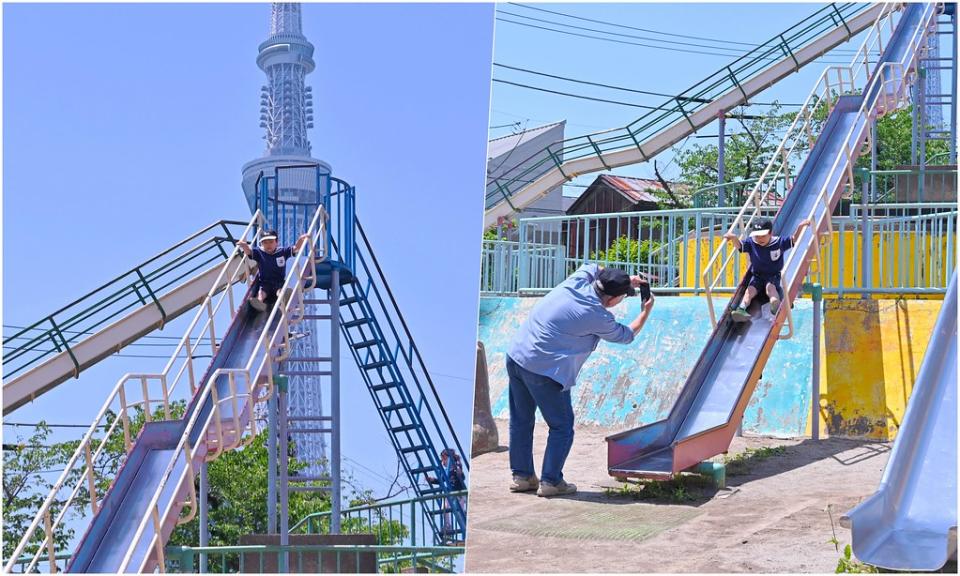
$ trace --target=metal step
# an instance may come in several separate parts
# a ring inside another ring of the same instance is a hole
[[[369,323],[369,319],[365,318],[361,318],[359,319],[346,322],[343,322],[343,326],[346,328],[350,328],[362,325],[366,323]]]
[[[288,490],[292,492],[303,492],[314,491],[327,492],[331,491],[331,487],[327,486],[299,486],[293,485],[288,487]]]
[[[287,429],[291,434],[294,433],[304,434],[313,433],[332,433],[332,428],[299,428],[291,427]]]
[[[385,412],[391,411],[395,411],[410,406],[406,403],[396,403],[388,405],[382,407],[381,410]]]
[[[388,382],[386,383],[371,386],[371,389],[375,392],[386,390],[397,387],[397,382]]]
[[[417,425],[412,424],[408,425],[405,425],[397,427],[390,428],[390,431],[396,433],[404,432],[414,430],[420,427]]]
[[[287,421],[290,422],[307,422],[328,421],[332,421],[332,417],[328,416],[288,416]]]
[[[401,449],[401,453],[406,454],[414,453],[420,451],[424,450],[429,447],[425,445],[420,445]]]
[[[369,370],[389,366],[392,362],[385,360],[368,364],[362,365],[363,369]]]
[[[307,320],[327,320],[331,319],[331,315],[328,314],[324,315],[308,314],[302,315],[302,319]]]
[[[286,477],[289,482],[307,482],[311,481],[330,482],[333,480],[329,477],[325,476],[303,476],[294,475]]]
[[[316,363],[329,362],[333,361],[331,357],[289,357],[283,362],[314,362]]]
[[[354,297],[348,297],[341,300],[340,301],[340,305],[343,306],[348,306],[361,300],[361,298],[356,296],[352,296]]]
[[[432,467],[424,467],[412,469],[410,470],[410,474],[418,474],[430,472],[435,472],[435,471],[434,467],[430,466]]]
[[[352,343],[352,347],[357,350],[365,348],[378,344],[380,342],[377,340],[368,340],[353,344]]]

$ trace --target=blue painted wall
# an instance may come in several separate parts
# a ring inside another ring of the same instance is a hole
[[[711,330],[706,301],[704,297],[658,297],[655,308],[642,332],[629,346],[602,342],[584,366],[573,391],[574,408],[579,424],[591,424],[617,428],[630,428],[650,423],[665,417],[699,356]],[[812,301],[798,300],[794,309],[795,333],[793,338],[776,344],[746,412],[743,427],[746,433],[785,437],[805,435],[809,414],[812,359]],[[491,400],[494,418],[509,417],[505,355],[513,336],[539,298],[492,297],[480,299],[479,338],[485,344],[489,369]],[[632,298],[612,310],[619,321],[627,322],[640,313],[640,298]],[[716,301],[718,309],[726,304],[726,298]]]

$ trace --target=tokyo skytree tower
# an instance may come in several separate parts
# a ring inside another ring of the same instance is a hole
[[[260,89],[260,127],[265,129],[266,150],[264,156],[243,165],[243,190],[252,212],[257,208],[257,183],[260,176],[276,176],[275,194],[283,200],[315,202],[319,186],[317,168],[276,170],[280,167],[311,165],[319,167],[319,174],[326,178],[330,173],[330,165],[311,157],[311,145],[306,131],[313,127],[312,89],[305,84],[305,76],[314,70],[313,46],[302,33],[301,8],[300,3],[273,3],[271,10],[270,36],[259,45],[257,64],[265,74],[267,82]],[[291,428],[316,426],[299,422],[297,418],[322,416],[321,376],[289,376],[289,410]],[[326,467],[326,434],[292,434],[296,449],[296,457],[309,466],[299,474],[315,476],[323,474]],[[298,327],[300,337],[294,341],[291,357],[319,357],[316,320],[304,320]],[[293,244],[295,231],[306,229],[306,220],[314,213],[312,208],[285,216],[278,226],[282,243]],[[295,371],[300,367],[294,362],[287,362],[286,370]]]

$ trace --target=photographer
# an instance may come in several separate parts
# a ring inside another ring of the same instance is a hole
[[[514,479],[509,490],[516,492],[536,491],[539,496],[554,496],[576,493],[576,485],[564,482],[562,469],[572,444],[574,433],[574,420],[571,391],[581,367],[601,340],[628,345],[642,328],[654,305],[654,299],[645,280],[614,268],[603,268],[595,264],[585,264],[543,298],[534,308],[513,339],[506,360],[509,382],[510,428],[510,463]],[[538,407],[549,428],[548,439],[543,461],[542,481],[535,476],[532,449],[536,413]],[[626,296],[635,296],[638,287],[643,301],[642,313],[627,325],[618,323],[609,309],[621,303]]]

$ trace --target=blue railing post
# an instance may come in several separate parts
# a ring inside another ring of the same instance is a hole
[[[517,286],[518,291],[529,286],[529,256],[527,242],[526,238],[527,226],[526,222],[520,218],[518,228],[518,252],[519,274]]]

